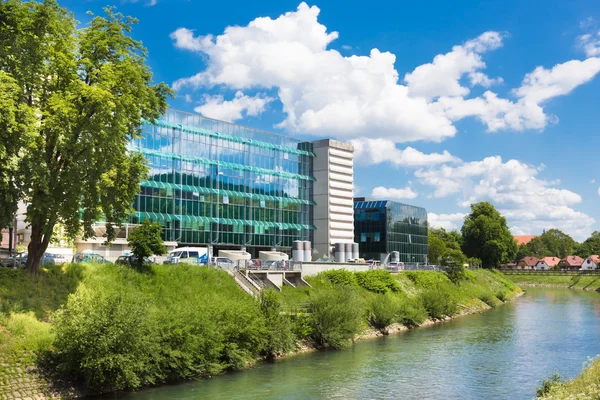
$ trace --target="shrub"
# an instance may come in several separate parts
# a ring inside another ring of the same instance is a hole
[[[56,334],[56,345],[59,362],[58,368],[82,382],[89,393],[100,393],[107,390],[135,389],[145,384],[154,383],[158,374],[154,366],[153,357],[159,349],[148,315],[148,311],[143,299],[134,297],[131,293],[124,292],[117,294],[91,290],[81,285],[74,295],[70,296],[66,308],[59,310],[55,316],[54,323]]]
[[[342,287],[317,289],[311,294],[310,301],[310,310],[312,314],[310,319],[312,331],[311,335],[316,344],[323,347],[342,348],[346,347],[354,336],[359,333],[363,316],[362,300],[358,295],[355,289],[349,286],[340,286]]]
[[[399,303],[397,321],[402,324],[409,327],[414,327],[419,325],[427,319],[428,315],[426,310],[423,305],[419,302],[409,299],[402,299]]]
[[[448,277],[443,273],[435,271],[408,271],[403,273],[419,288],[428,289],[438,289],[442,288],[447,289],[447,285],[450,285],[451,283]]]
[[[490,293],[486,292],[483,292],[479,294],[478,298],[483,302],[489,306],[493,308],[497,306],[497,300],[495,296]]]
[[[272,359],[279,355],[284,354],[293,350],[295,346],[295,339],[292,330],[292,325],[288,317],[281,314],[282,306],[278,294],[272,290],[266,290],[261,292],[260,301],[260,309],[265,321],[267,330],[265,347],[263,351],[264,358]]]
[[[329,270],[322,272],[323,276],[330,282],[334,284],[343,285],[356,286],[357,282],[355,274],[345,269],[336,269],[334,270]]]
[[[505,302],[507,301],[508,297],[508,295],[506,291],[504,290],[499,290],[496,292],[496,296],[500,301]]]
[[[562,384],[562,378],[558,372],[554,372],[547,378],[543,379],[540,386],[536,387],[536,397],[542,397],[550,393],[551,390],[556,386]]]
[[[383,270],[372,270],[368,271],[355,273],[356,279],[358,285],[369,291],[377,293],[385,293],[389,291],[398,292],[400,291],[400,287],[389,271]]]
[[[384,334],[388,334],[387,327],[396,321],[399,308],[399,302],[397,297],[389,294],[378,294],[372,297],[369,302],[367,312],[367,318],[370,325],[374,328],[379,330]]]
[[[434,290],[425,290],[420,296],[421,301],[430,318],[439,320],[446,316],[451,316],[457,312],[457,305],[446,292]]]

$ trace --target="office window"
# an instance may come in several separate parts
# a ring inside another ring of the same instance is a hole
[[[380,232],[374,232],[374,240],[375,242],[379,242],[380,240]]]
[[[364,233],[361,233],[361,242],[366,242],[366,232],[362,232]]]

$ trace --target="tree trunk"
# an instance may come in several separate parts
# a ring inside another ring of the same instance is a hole
[[[39,273],[43,256],[48,246],[50,238],[50,235],[43,235],[44,226],[40,224],[32,224],[31,227],[32,231],[31,240],[28,246],[28,254],[26,267],[29,272],[33,274]]]

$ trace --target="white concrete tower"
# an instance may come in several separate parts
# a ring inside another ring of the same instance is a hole
[[[329,139],[313,141],[313,151],[315,155],[313,163],[313,175],[316,179],[313,190],[313,199],[317,204],[314,208],[314,223],[315,227],[313,248],[317,250],[316,258],[331,257],[331,247],[336,243],[354,243],[353,181],[353,154],[354,150],[351,144]]]

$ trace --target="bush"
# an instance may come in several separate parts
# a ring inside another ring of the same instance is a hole
[[[312,314],[310,320],[312,331],[311,335],[316,344],[323,347],[340,348],[346,347],[354,336],[359,333],[363,316],[363,304],[355,289],[349,286],[339,286],[337,287],[328,289],[324,288],[315,290],[311,295],[310,300],[310,311]]]
[[[385,293],[389,291],[398,292],[400,291],[400,287],[389,271],[383,270],[372,270],[368,271],[355,273],[356,280],[358,285],[369,291],[377,293]]]
[[[449,285],[451,285],[449,278],[443,273],[435,271],[408,271],[403,273],[419,288],[428,289],[442,289],[447,290]]]
[[[448,293],[435,290],[425,290],[420,296],[421,301],[430,318],[439,320],[447,316],[451,316],[455,314],[457,310],[457,304],[450,297]]]
[[[550,393],[551,390],[556,386],[562,384],[562,378],[558,372],[554,372],[547,378],[543,379],[540,386],[536,387],[536,397],[542,397]]]
[[[502,290],[498,290],[496,293],[496,296],[500,301],[505,302],[508,300],[508,295],[506,291]]]
[[[270,289],[261,292],[260,301],[260,309],[265,320],[267,332],[265,347],[263,351],[264,357],[268,359],[274,359],[276,356],[290,352],[295,348],[295,338],[292,331],[292,325],[289,318],[281,313],[282,309],[280,300],[278,294],[274,291]]]
[[[480,300],[489,306],[493,308],[497,306],[497,300],[495,296],[487,292],[483,292],[478,296],[479,300]]]
[[[367,318],[370,325],[384,334],[388,334],[387,327],[396,321],[398,316],[399,304],[398,297],[389,294],[378,294],[372,297],[369,302],[367,312]]]
[[[409,299],[404,299],[399,302],[397,321],[402,324],[408,327],[414,327],[419,325],[427,319],[428,315],[426,310],[423,305],[419,302]]]
[[[356,286],[357,282],[356,277],[354,273],[345,269],[337,269],[333,270],[329,270],[322,272],[323,276],[331,283],[339,285],[343,285]]]

